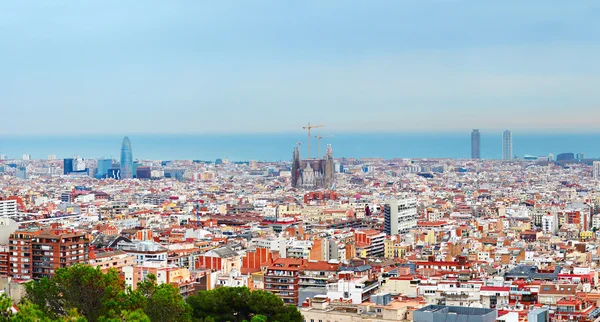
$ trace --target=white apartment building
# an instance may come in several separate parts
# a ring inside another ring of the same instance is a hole
[[[546,233],[550,233],[554,234],[558,231],[558,227],[559,221],[556,213],[552,212],[551,214],[544,215],[542,218],[542,231]]]
[[[600,180],[600,161],[593,161],[593,179],[596,180]]]
[[[17,211],[17,201],[15,200],[0,200],[0,217],[9,217],[16,216],[18,212]]]
[[[272,251],[279,251],[280,257],[285,258],[287,257],[287,251],[286,242],[287,240],[283,238],[272,239],[262,238],[252,238],[250,248],[266,248]]]
[[[391,236],[407,232],[412,229],[417,227],[417,202],[416,198],[407,198],[409,199],[391,200],[386,203],[384,211],[385,221],[385,230],[386,234]]]
[[[375,280],[369,280],[368,275],[363,277],[357,278],[351,280],[341,279],[336,283],[327,284],[327,297],[331,300],[351,301],[352,304],[360,304],[369,300],[370,296],[379,288],[379,283]]]

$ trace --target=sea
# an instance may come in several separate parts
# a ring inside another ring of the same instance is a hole
[[[279,161],[291,159],[294,146],[301,143],[301,157],[306,157],[307,141],[307,133],[274,133],[272,134],[136,134],[128,135],[131,141],[134,159],[147,160],[196,160],[213,161],[218,158],[236,161]],[[334,157],[363,158],[445,158],[462,159],[470,157],[471,148],[470,133],[338,133],[322,138],[319,154],[323,155],[327,144],[331,145]],[[24,154],[29,154],[34,159],[46,159],[51,154],[60,159],[76,155],[86,158],[98,158],[105,157],[119,159],[122,139],[124,135],[108,135],[0,136],[0,155],[5,155],[10,159],[21,159]],[[526,155],[543,156],[567,152],[584,153],[586,158],[600,158],[600,133],[571,134],[551,133],[513,133],[513,152],[515,156],[522,157]],[[481,133],[481,155],[483,159],[501,159],[501,133],[491,134]],[[311,138],[311,156],[316,158],[318,144],[317,139]]]

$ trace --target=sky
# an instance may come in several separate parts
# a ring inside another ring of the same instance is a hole
[[[188,1],[138,0],[74,1],[0,1],[0,135],[187,133],[265,133],[299,131],[308,122],[325,124],[329,132],[399,132],[495,130],[570,132],[600,132],[600,13],[600,1],[518,0],[486,1],[434,0],[320,0]]]

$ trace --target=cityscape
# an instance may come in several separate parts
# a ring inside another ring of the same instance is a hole
[[[78,156],[59,160],[53,154],[40,161],[25,155],[20,159],[0,160],[0,218],[2,222],[0,274],[4,292],[16,303],[27,297],[26,283],[54,276],[58,269],[77,263],[119,273],[126,286],[136,291],[142,275],[155,274],[159,283],[174,285],[184,299],[198,292],[241,286],[274,294],[286,304],[296,306],[305,320],[345,321],[352,319],[375,319],[379,321],[425,321],[442,313],[505,321],[561,321],[574,314],[583,317],[577,321],[593,321],[600,316],[600,293],[596,288],[600,250],[594,242],[600,238],[600,161],[576,152],[566,152],[556,155],[515,157],[512,152],[513,140],[511,130],[502,131],[502,160],[481,160],[481,130],[471,131],[471,159],[408,159],[348,158],[335,156],[332,144],[321,148],[321,136],[309,134],[305,141],[292,144],[290,161],[274,162],[244,161],[140,160],[135,157],[135,143],[125,136],[120,144],[120,159],[88,159]],[[66,242],[78,252],[36,252],[29,249],[61,249]],[[317,139],[317,157],[309,156],[310,138]]]
[[[600,322],[600,80],[600,1],[507,0],[503,1],[434,0],[218,1],[187,0],[169,1],[6,1],[0,2],[0,286],[0,322]]]

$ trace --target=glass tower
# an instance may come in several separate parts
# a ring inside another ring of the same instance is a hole
[[[120,169],[120,173],[121,179],[129,179],[133,178],[133,163],[131,143],[128,137],[124,137],[122,144],[121,152]]]
[[[478,129],[474,129],[471,134],[471,158],[474,159],[480,159],[480,133]]]
[[[505,160],[510,160],[513,158],[512,143],[512,133],[508,130],[507,130],[503,132],[502,143],[502,159]]]

